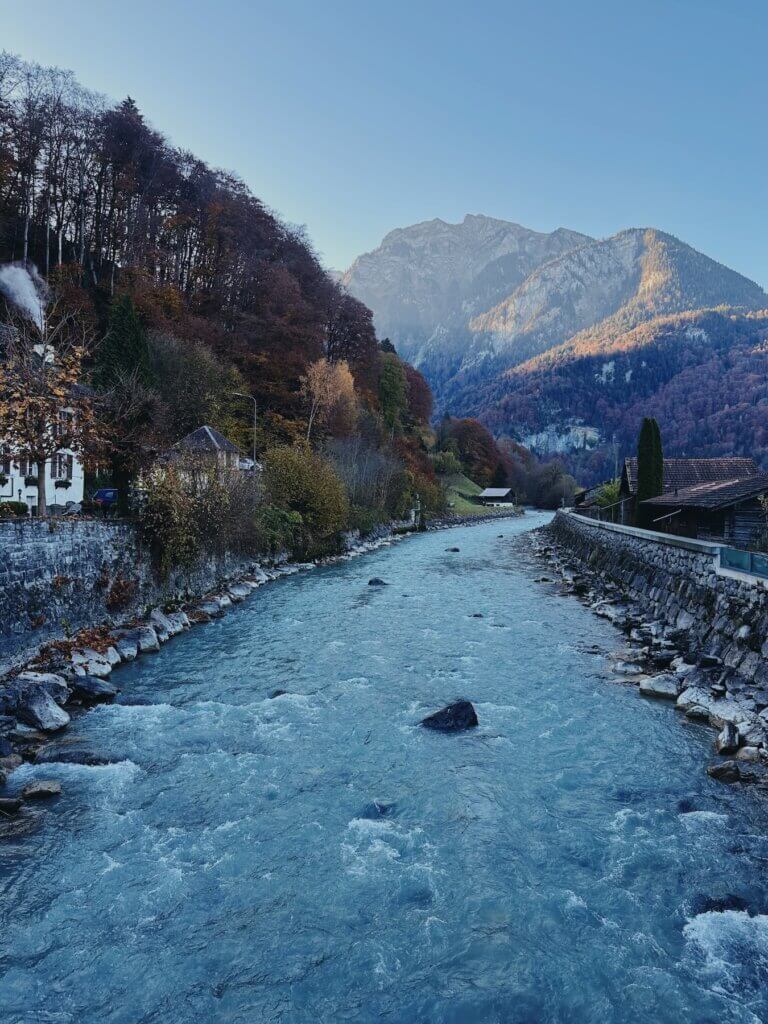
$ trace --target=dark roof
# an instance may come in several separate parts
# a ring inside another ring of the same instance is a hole
[[[714,510],[720,509],[768,493],[768,472],[747,478],[700,484],[693,487],[678,489],[642,502],[640,504],[657,507],[696,508]]]
[[[664,459],[664,491],[692,487],[700,484],[739,480],[757,475],[759,469],[752,458],[733,457],[710,459],[674,458]],[[624,472],[629,484],[630,493],[635,493],[637,486],[637,458],[626,458],[624,466]]]
[[[212,427],[205,425],[193,431],[177,442],[172,448],[177,449],[182,449],[189,452],[208,454],[222,452],[240,454],[240,449]]]

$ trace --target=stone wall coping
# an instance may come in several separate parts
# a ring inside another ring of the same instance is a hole
[[[563,514],[589,527],[621,534],[664,546],[668,546],[710,555],[714,558],[718,558],[721,545],[715,543],[696,540],[619,524],[598,521],[570,510],[558,510],[558,515]]]

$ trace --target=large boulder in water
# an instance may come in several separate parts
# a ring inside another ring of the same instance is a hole
[[[428,716],[422,720],[421,725],[426,728],[444,732],[454,732],[463,731],[478,726],[478,719],[473,705],[468,700],[459,700]]]

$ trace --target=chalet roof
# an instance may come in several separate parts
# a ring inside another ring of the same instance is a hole
[[[699,459],[689,458],[665,458],[663,463],[664,475],[664,491],[692,487],[701,484],[739,480],[757,475],[759,469],[752,458],[733,457],[731,458]],[[637,487],[637,458],[626,458],[624,465],[624,473],[628,482],[630,493],[635,494]]]
[[[214,454],[220,452],[240,454],[240,449],[212,427],[203,425],[182,438],[172,448],[176,450],[182,450],[196,454]]]
[[[699,484],[695,486],[671,491],[640,503],[645,506],[687,508],[718,510],[768,493],[768,472],[745,478]]]
[[[511,488],[485,488],[478,497],[485,498],[504,498],[511,494]]]

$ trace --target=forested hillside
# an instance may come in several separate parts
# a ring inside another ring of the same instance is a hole
[[[666,454],[711,457],[729,455],[753,456],[761,465],[768,465],[768,313],[747,313],[716,309],[659,317],[620,334],[592,331],[511,370],[487,388],[478,389],[475,401],[486,404],[486,423],[497,434],[513,433],[542,448],[569,450],[567,459],[581,480],[589,482],[610,475],[613,469],[613,437],[620,452],[630,454],[643,416],[654,416],[663,427]],[[593,428],[592,442],[585,428]]]
[[[324,451],[341,476],[350,469],[347,448],[352,444],[373,477],[380,515],[400,514],[418,492],[427,507],[441,501],[421,435],[431,414],[431,394],[421,375],[378,345],[369,308],[345,293],[324,270],[303,231],[282,222],[235,174],[212,167],[177,147],[150,125],[131,97],[115,105],[81,87],[69,72],[29,64],[9,54],[0,54],[0,263],[37,267],[51,295],[86,323],[91,343],[82,372],[95,385],[112,432],[112,463],[121,449],[124,470],[130,449],[132,470],[203,421],[226,431],[250,451],[254,408],[248,397],[256,398],[259,452],[307,440]],[[127,354],[131,347],[145,354],[134,367]]]

